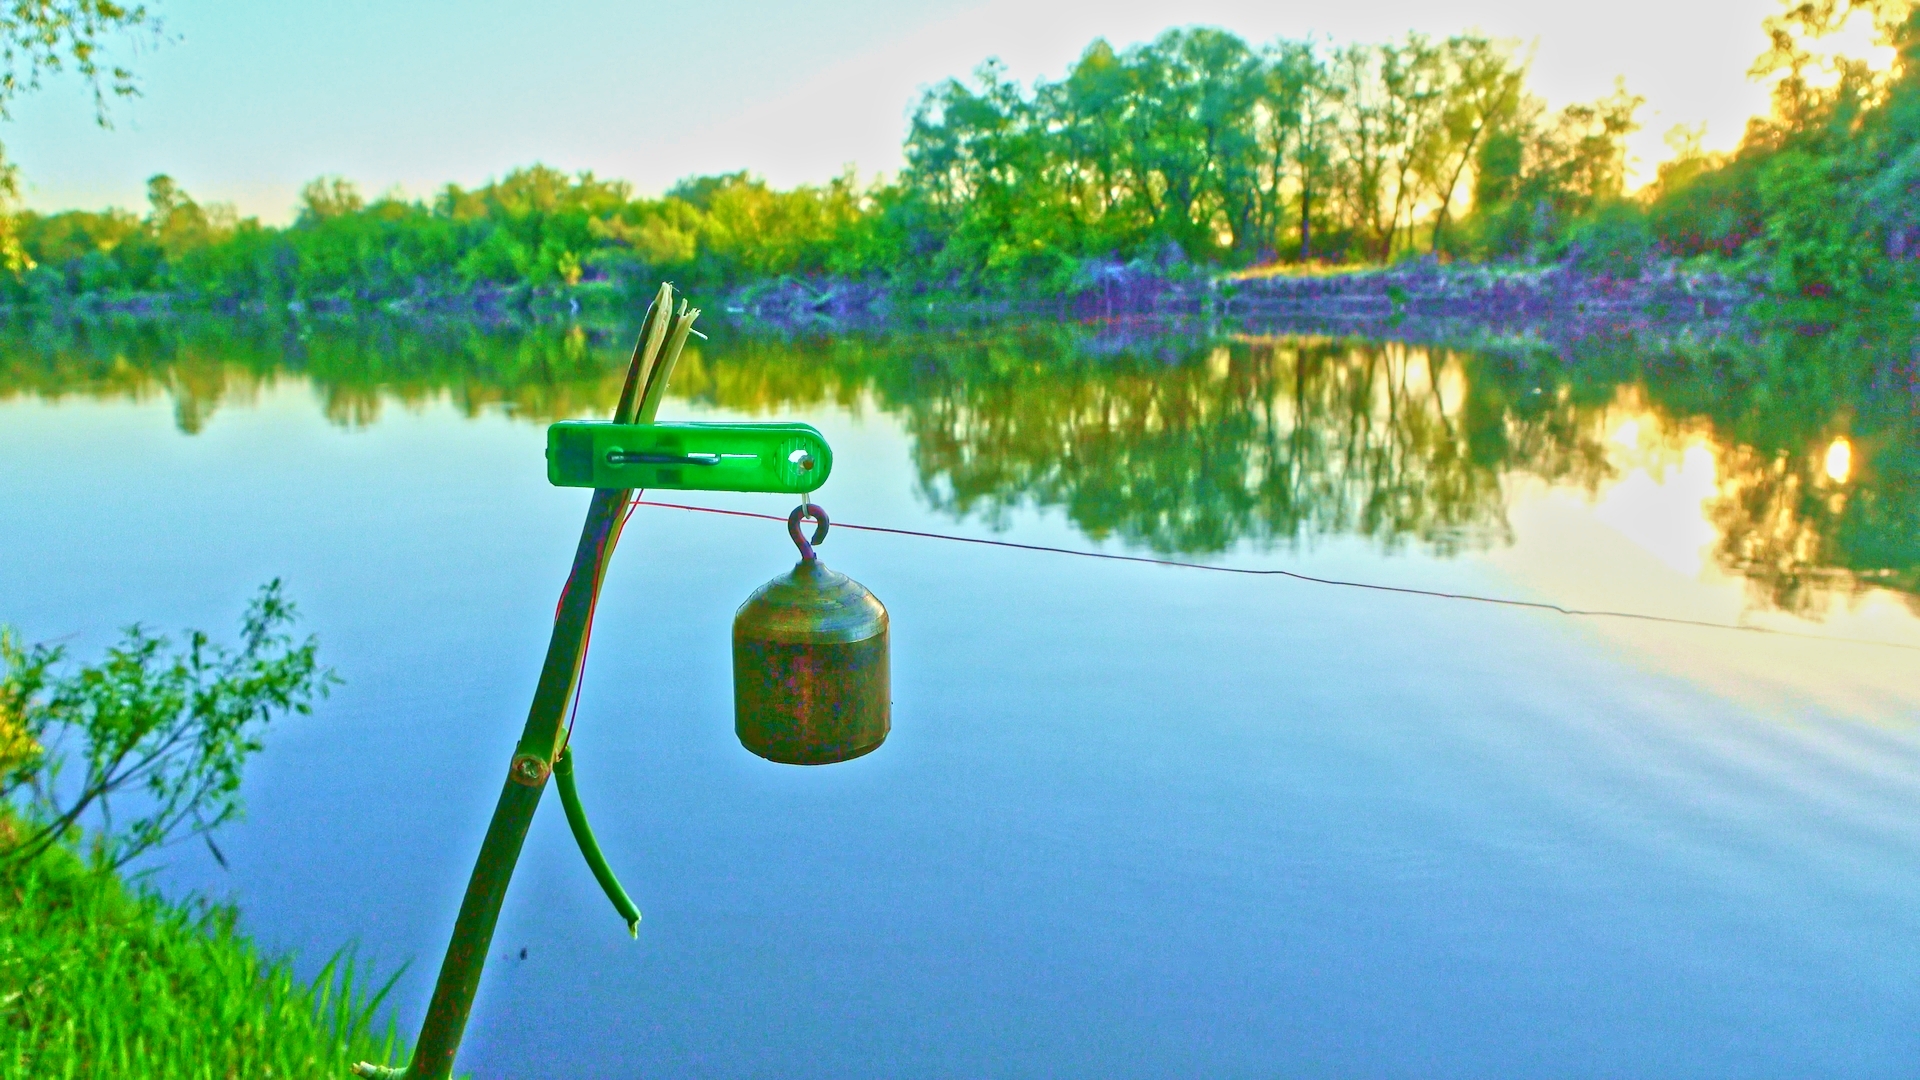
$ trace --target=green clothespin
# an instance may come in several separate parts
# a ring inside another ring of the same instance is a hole
[[[549,481],[556,486],[608,489],[657,489],[805,494],[818,489],[827,479],[832,469],[832,450],[815,428],[801,423],[639,423],[561,422],[549,426],[547,453]]]

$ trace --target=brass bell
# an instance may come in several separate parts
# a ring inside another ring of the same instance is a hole
[[[789,533],[802,557],[792,570],[758,588],[736,612],[732,632],[737,737],[746,749],[773,762],[808,765],[833,763],[859,757],[880,746],[890,729],[889,615],[880,601],[861,584],[820,564],[813,547],[824,540],[830,522],[823,508],[805,503],[788,516]],[[805,517],[817,522],[811,542],[800,531]]]

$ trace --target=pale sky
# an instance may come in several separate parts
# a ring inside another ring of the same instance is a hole
[[[17,105],[0,138],[23,174],[25,202],[36,209],[143,207],[145,177],[167,171],[201,202],[227,201],[274,224],[290,220],[299,186],[319,174],[344,174],[370,195],[394,188],[421,198],[449,180],[471,186],[533,161],[630,180],[641,193],[656,194],[682,176],[746,168],[781,186],[826,180],[851,164],[865,177],[897,169],[908,112],[921,89],[999,56],[1018,79],[1058,78],[1095,36],[1124,48],[1172,26],[1217,25],[1255,43],[1318,32],[1337,41],[1386,39],[1413,28],[1441,35],[1471,28],[1537,45],[1533,85],[1555,105],[1606,94],[1617,74],[1650,102],[1634,148],[1648,176],[1672,125],[1707,123],[1709,147],[1730,147],[1767,97],[1744,73],[1765,42],[1758,26],[1778,0],[1619,0],[1606,4],[1502,0],[1398,0],[1337,4],[1316,0],[1193,0],[1186,2],[1023,0],[711,0],[700,6],[602,0],[546,5],[501,0],[297,3],[274,0],[158,0],[170,39],[134,57],[146,93],[115,108],[113,131],[98,130],[78,84],[60,80]]]

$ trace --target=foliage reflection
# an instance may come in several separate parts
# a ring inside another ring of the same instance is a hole
[[[1673,457],[1690,444],[1710,451],[1716,488],[1702,510],[1716,531],[1714,559],[1747,578],[1766,605],[1814,614],[1835,595],[1881,586],[1920,598],[1920,438],[1911,333],[1867,326],[1730,343],[1620,339],[1562,346],[1493,341],[1465,348],[1307,335],[1260,336],[1059,326],[785,339],[726,333],[685,357],[674,388],[681,399],[755,415],[825,404],[895,415],[910,436],[921,492],[934,508],[998,525],[1017,507],[1057,508],[1089,536],[1167,553],[1214,554],[1236,545],[1293,546],[1341,535],[1444,553],[1505,542],[1516,485],[1532,481],[1598,493],[1631,464],[1621,446]],[[0,333],[0,397],[170,398],[181,430],[197,432],[223,403],[244,401],[286,375],[307,379],[335,423],[372,424],[384,408],[449,401],[469,416],[494,408],[533,421],[604,413],[618,394],[622,337],[570,327],[491,332],[459,325],[403,328],[387,323],[275,324],[212,320],[202,322],[38,325]]]

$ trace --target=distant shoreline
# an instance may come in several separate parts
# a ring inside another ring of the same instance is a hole
[[[957,316],[973,321],[1000,316],[1049,316],[1080,322],[1209,320],[1244,330],[1322,328],[1327,332],[1396,337],[1417,325],[1546,331],[1553,337],[1622,330],[1700,325],[1728,331],[1746,322],[1749,309],[1768,296],[1760,284],[1669,264],[1649,266],[1633,276],[1590,272],[1564,264],[1503,266],[1415,260],[1393,267],[1311,274],[1283,273],[1200,277],[1119,264],[1099,267],[1070,295],[958,298],[936,295],[904,295],[858,282],[791,279],[745,285],[726,294],[724,311],[731,317],[780,329],[856,329]]]
[[[1424,258],[1389,267],[1315,273],[1258,273],[1209,276],[1130,263],[1094,263],[1068,293],[971,295],[895,288],[848,279],[783,277],[743,284],[693,298],[727,321],[782,331],[855,331],[947,321],[1051,318],[1079,322],[1208,320],[1242,329],[1324,327],[1328,332],[1401,337],[1411,324],[1550,331],[1547,336],[1697,324],[1729,329],[1744,321],[1748,309],[1767,295],[1759,283],[1667,262],[1622,275],[1585,271],[1564,263],[1537,265],[1445,264]],[[495,324],[624,320],[640,313],[645,291],[629,282],[597,281],[552,291],[488,285],[440,292],[424,286],[399,298],[331,296],[284,301],[210,301],[181,293],[85,294],[62,302],[0,307],[6,321],[41,318],[233,316],[374,316]]]

